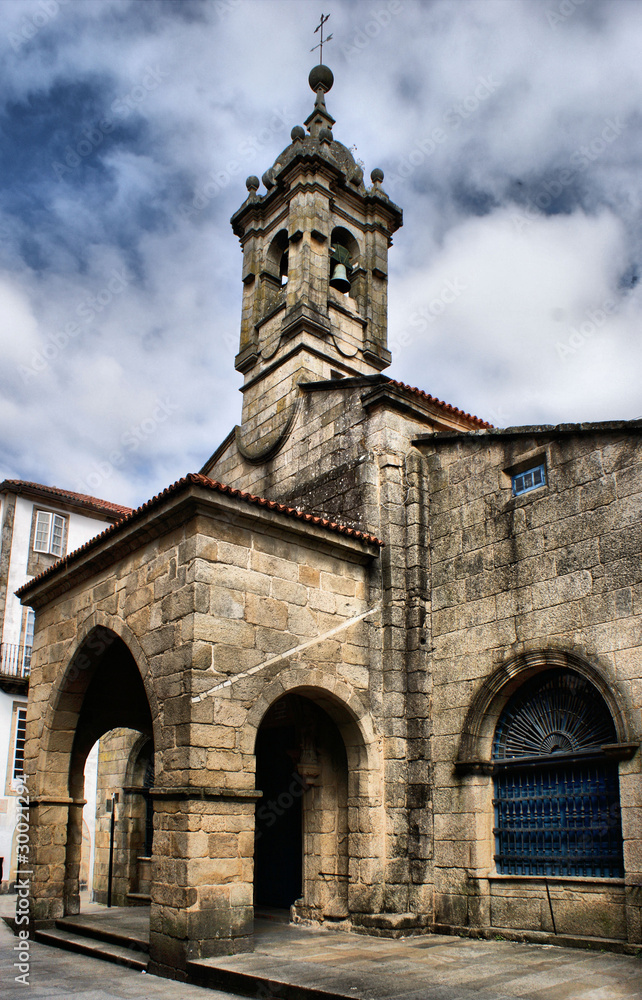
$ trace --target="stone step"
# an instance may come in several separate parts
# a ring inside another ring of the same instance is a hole
[[[149,943],[147,939],[127,932],[109,929],[89,919],[84,919],[80,916],[72,916],[56,920],[55,925],[58,929],[80,936],[127,948],[136,953],[149,953]]]
[[[35,933],[35,940],[40,943],[112,962],[141,972],[147,969],[147,955],[135,952],[131,949],[121,945],[85,938],[76,933],[72,933],[56,928],[38,929]]]
[[[227,957],[217,957],[190,961],[186,967],[190,981],[198,985],[248,997],[277,997],[281,1000],[357,1000],[377,985],[377,976],[366,976],[362,973],[353,974],[337,966],[332,967],[314,962],[286,960],[256,953]]]

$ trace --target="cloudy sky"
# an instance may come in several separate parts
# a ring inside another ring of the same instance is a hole
[[[239,377],[233,367],[240,315],[240,249],[228,219],[245,198],[245,177],[265,172],[313,107],[307,80],[320,10],[331,14],[326,59],[336,78],[326,103],[337,122],[333,132],[366,166],[385,170],[384,189],[405,213],[390,256],[389,373],[499,425],[635,418],[642,414],[641,192],[642,4],[630,0],[322,0],[133,0],[1,0],[0,25],[0,477],[30,479],[137,505],[188,471],[196,471],[240,417]]]

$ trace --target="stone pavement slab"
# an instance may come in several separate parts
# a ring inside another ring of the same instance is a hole
[[[642,1000],[642,958],[605,952],[593,952],[545,945],[433,935],[394,940],[257,919],[255,953],[204,960],[198,965],[250,977],[254,982],[254,995],[266,1000],[331,1000],[338,997],[353,1000]],[[9,998],[26,995],[32,1000],[150,1000],[227,1000],[232,994],[228,985],[213,989],[181,984],[33,942],[30,946],[32,958],[29,990],[15,981],[13,948],[17,940],[0,920],[0,996]],[[97,927],[139,937],[146,936],[145,911],[133,908],[108,910],[97,904],[83,905],[80,921],[93,923]],[[10,915],[13,903],[10,898],[0,896],[0,914]]]
[[[22,997],[28,1000],[231,1000],[229,994],[217,991],[205,991],[198,986],[182,984],[138,972],[97,959],[75,954],[34,942],[30,944],[31,960],[28,986],[15,982],[17,971],[13,966],[15,955],[13,949],[17,940],[4,922],[0,919],[0,996],[5,1000],[13,1000]]]
[[[435,935],[393,940],[256,920],[255,953],[203,960],[194,964],[203,978],[209,966],[212,978],[223,989],[248,988],[251,980],[277,998],[353,998],[357,1000],[540,1000],[642,1000],[642,959],[611,953],[598,953],[546,945],[474,939]]]

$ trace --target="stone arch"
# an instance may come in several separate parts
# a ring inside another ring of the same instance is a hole
[[[265,263],[266,271],[270,274],[277,280],[279,284],[284,284],[287,282],[288,270],[288,263],[289,243],[287,229],[281,229],[272,239],[267,250]]]
[[[125,784],[129,786],[142,784],[144,773],[143,763],[147,766],[145,758],[147,753],[148,745],[151,744],[153,750],[153,739],[145,734],[141,734],[131,750],[128,759],[125,777]]]
[[[631,739],[624,697],[613,678],[607,678],[604,668],[600,669],[576,653],[551,649],[540,649],[515,655],[501,665],[488,677],[484,679],[474,695],[463,726],[457,759],[457,763],[462,766],[468,763],[482,763],[490,761],[493,736],[499,719],[509,699],[523,683],[544,670],[556,668],[574,671],[582,676],[595,687],[608,707],[616,730],[618,742],[626,743]]]
[[[134,660],[144,688],[152,719],[154,747],[158,746],[159,707],[147,659],[137,638],[122,619],[97,610],[87,618],[79,630],[66,666],[52,689],[46,709],[39,750],[37,774],[39,781],[46,775],[47,794],[55,790],[59,795],[67,794],[68,770],[60,767],[62,755],[71,754],[76,730],[72,720],[78,721],[84,698],[99,658],[108,650],[115,637],[121,640]]]
[[[331,246],[342,246],[350,254],[350,264],[352,268],[358,267],[360,262],[360,248],[359,243],[353,232],[343,226],[335,226],[332,231],[331,236]]]
[[[116,618],[96,612],[87,618],[79,632],[68,661],[50,694],[38,751],[38,794],[46,808],[33,822],[40,827],[34,833],[46,849],[34,852],[43,871],[38,876],[43,882],[51,878],[45,859],[49,825],[66,828],[66,839],[63,845],[57,832],[60,858],[56,871],[64,914],[77,913],[80,906],[79,883],[81,860],[85,762],[91,748],[106,732],[118,728],[131,728],[152,738],[158,725],[158,708],[147,661],[135,637],[123,622]]]
[[[259,726],[272,704],[286,693],[297,693],[307,697],[326,710],[337,726],[344,740],[350,765],[366,771],[373,776],[381,773],[381,739],[375,731],[371,716],[357,694],[344,682],[331,675],[325,675],[304,667],[293,667],[283,671],[270,683],[263,690],[248,712],[242,739],[242,751],[253,755]]]
[[[299,746],[303,751],[296,769],[309,783],[300,802],[303,841],[298,846],[302,863],[302,896],[295,906],[299,918],[320,920],[344,918],[364,905],[377,909],[382,884],[374,863],[364,866],[363,859],[380,859],[383,855],[382,774],[380,741],[367,711],[361,700],[344,682],[303,667],[294,667],[285,671],[267,685],[249,710],[243,731],[244,751],[253,758],[259,751],[258,738],[262,723],[279,702],[294,694],[303,700],[303,715],[316,717],[311,732],[315,734],[310,745],[305,738]],[[305,748],[314,746],[312,770]],[[305,710],[305,702],[311,702],[311,709]]]

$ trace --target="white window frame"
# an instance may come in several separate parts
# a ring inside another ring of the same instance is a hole
[[[16,709],[13,745],[11,765],[11,782],[12,784],[23,779],[24,775],[24,759],[26,728],[27,706],[22,706],[18,705]],[[19,751],[22,755],[22,759],[20,767],[20,771],[16,773]],[[21,718],[22,720],[22,730],[21,727]]]
[[[35,612],[32,608],[28,608],[25,620],[24,642],[23,649],[23,670],[28,671],[30,667],[35,627]]]
[[[59,557],[63,555],[65,539],[66,518],[62,515],[50,511],[36,510],[35,533],[33,547],[34,551],[39,552],[49,553]]]

